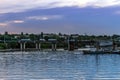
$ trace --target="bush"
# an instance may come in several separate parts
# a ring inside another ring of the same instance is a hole
[[[0,49],[6,49],[6,44],[2,43],[0,43]]]

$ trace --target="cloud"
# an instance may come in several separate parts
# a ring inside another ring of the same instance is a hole
[[[47,15],[43,16],[32,16],[25,18],[28,20],[48,20],[55,19],[59,19],[63,17],[64,16],[58,15]]]
[[[7,23],[0,23],[0,27],[6,27],[7,25]]]
[[[25,22],[22,20],[10,20],[12,21],[7,21],[4,23],[9,24],[20,24]]]
[[[15,24],[20,23],[24,23],[24,21],[22,20],[13,20],[15,21],[11,21],[11,23],[17,23]]]
[[[10,25],[11,24],[17,24],[24,23],[24,21],[22,20],[14,20],[12,21],[1,22],[0,24],[0,27],[6,27]]]
[[[21,12],[32,9],[46,9],[50,8],[63,7],[72,7],[74,6],[82,8],[83,7],[89,7],[87,6],[100,8],[103,7],[116,6],[120,6],[120,1],[118,0],[28,0],[30,1],[26,0],[0,0],[0,13],[12,13]]]

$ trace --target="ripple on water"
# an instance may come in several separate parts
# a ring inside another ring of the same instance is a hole
[[[0,54],[0,80],[120,80],[120,55],[115,54],[97,55],[88,55],[78,54],[79,52],[40,52],[36,51],[38,52],[20,52],[6,53]]]

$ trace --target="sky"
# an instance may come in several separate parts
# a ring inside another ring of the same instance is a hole
[[[120,0],[0,0],[0,33],[4,33],[6,31],[13,34],[16,33],[24,32],[25,33],[42,33],[40,32],[49,33],[58,33],[75,34],[79,34],[98,35],[105,35],[120,34]]]

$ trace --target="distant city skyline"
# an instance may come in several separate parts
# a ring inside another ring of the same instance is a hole
[[[79,34],[98,35],[105,35],[120,34],[120,1],[118,0],[28,0],[30,1],[26,0],[1,0],[0,3],[0,33],[4,33],[6,31],[10,33],[22,33],[20,32],[29,33],[42,33],[40,32],[49,33],[59,33],[59,32],[64,34]]]

